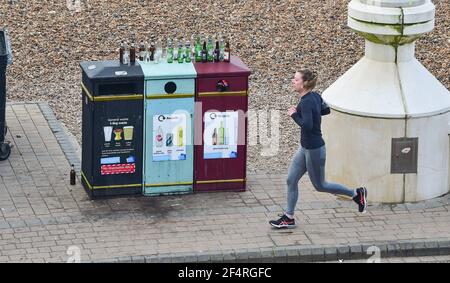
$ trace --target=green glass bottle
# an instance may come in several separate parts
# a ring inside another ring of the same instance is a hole
[[[178,63],[183,63],[184,61],[184,55],[185,53],[183,49],[183,45],[181,41],[178,46]]]
[[[185,59],[186,63],[190,63],[191,61],[191,46],[190,42],[188,42],[186,43],[185,52]]]
[[[173,47],[172,42],[169,41],[168,45],[167,54],[167,63],[173,63]]]

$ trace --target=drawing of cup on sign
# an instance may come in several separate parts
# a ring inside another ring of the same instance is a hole
[[[125,126],[124,128],[123,126],[124,136],[124,140],[129,141],[133,139],[133,132],[134,126]]]
[[[103,126],[104,132],[105,143],[106,142],[110,142],[111,140],[112,131],[113,127],[111,126],[105,126],[104,128]]]
[[[114,131],[115,137],[115,141],[120,141],[122,139],[121,134],[123,131],[122,129],[115,129]]]

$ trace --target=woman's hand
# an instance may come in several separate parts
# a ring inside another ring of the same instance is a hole
[[[296,109],[294,106],[291,106],[288,111],[288,115],[291,116],[298,111]]]

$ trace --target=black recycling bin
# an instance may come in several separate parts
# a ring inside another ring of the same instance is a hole
[[[83,185],[91,198],[112,196],[142,194],[142,188],[143,166],[142,162],[143,152],[143,111],[144,75],[139,65],[124,65],[117,61],[100,61],[98,62],[84,62],[80,64],[82,71],[82,169],[81,176]]]
[[[5,136],[7,132],[7,128],[5,116],[6,116],[6,69],[8,62],[8,58],[10,50],[9,47],[9,43],[7,34],[5,30],[0,30],[0,160],[6,160],[10,155],[11,151],[11,147],[9,142],[5,142]]]

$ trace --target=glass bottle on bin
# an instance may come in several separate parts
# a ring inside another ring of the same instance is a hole
[[[167,63],[173,63],[174,58],[173,55],[174,55],[173,53],[173,49],[172,42],[169,41],[167,51]]]
[[[223,37],[220,37],[219,49],[220,49],[219,61],[222,62],[224,61],[224,53],[225,45]]]
[[[183,45],[182,42],[179,42],[178,47],[178,60],[177,58],[178,63],[183,63],[184,61],[184,57],[185,53],[183,49]]]
[[[135,44],[133,41],[130,48],[130,63],[133,63],[131,64],[135,63],[136,59],[136,49]]]
[[[220,62],[220,52],[219,41],[216,41],[216,45],[214,51],[214,62]]]
[[[150,61],[154,61],[155,54],[156,48],[155,49],[155,44],[153,41],[150,46],[149,52],[150,54]]]
[[[203,48],[201,54],[201,62],[203,63],[207,63],[208,59],[207,57],[208,55],[206,41],[204,41],[203,46]]]
[[[202,49],[200,36],[198,36],[196,37],[195,48],[195,62],[201,62],[202,60]]]
[[[145,45],[143,41],[141,41],[139,49],[139,61],[143,62],[145,57]]]
[[[231,53],[229,41],[227,41],[225,45],[224,54],[224,62],[225,62],[229,63],[230,61]]]
[[[125,45],[123,41],[122,41],[120,45],[119,52],[119,60],[122,65],[124,61],[123,59],[125,50]]]
[[[186,42],[185,53],[185,61],[186,63],[190,63],[191,61],[192,52],[191,48],[191,44],[190,42]]]
[[[207,58],[208,62],[213,62],[214,60],[214,49],[213,42],[212,38],[208,38],[207,51],[208,55],[207,53]]]
[[[121,63],[125,64],[129,64],[130,60],[130,54],[127,42],[124,43],[124,47],[123,62]]]

